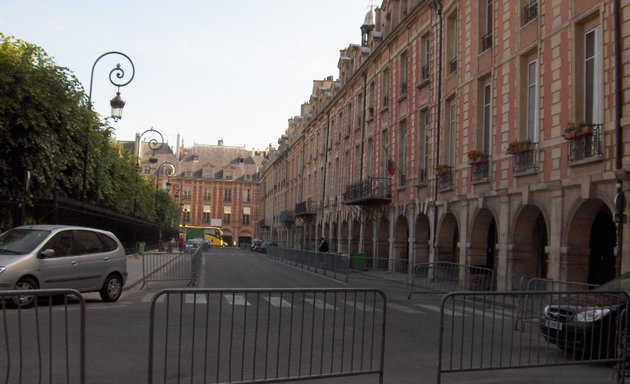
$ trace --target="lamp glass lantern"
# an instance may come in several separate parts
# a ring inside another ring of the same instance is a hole
[[[111,117],[116,121],[118,121],[122,116],[123,109],[125,105],[125,101],[121,98],[120,93],[121,92],[117,92],[115,97],[110,100],[111,112]]]

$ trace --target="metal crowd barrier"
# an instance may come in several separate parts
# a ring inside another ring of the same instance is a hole
[[[148,383],[194,382],[213,383],[273,383],[321,378],[377,375],[379,383],[383,383],[383,374],[386,310],[386,298],[383,291],[368,289],[171,289],[158,292],[151,305],[149,343]]]
[[[200,267],[202,251],[200,246],[193,253],[183,252],[155,252],[145,253],[141,256],[142,260],[143,283],[141,289],[148,285],[149,282],[180,281],[185,280],[189,281],[188,286],[196,286]]]
[[[85,302],[78,291],[67,289],[49,289],[47,290],[20,290],[0,291],[0,380],[4,383],[85,383]],[[30,309],[22,306],[26,301],[33,299]]]
[[[486,293],[456,292],[445,295],[441,304],[437,383],[441,384],[443,374],[491,370],[504,370],[590,364],[609,364],[620,369],[617,382],[623,383],[626,349],[619,343],[624,340],[628,330],[627,318],[619,313],[630,304],[630,300],[626,292],[612,291],[567,291],[563,292],[548,291],[544,292],[490,292]],[[547,303],[546,315],[537,322],[526,323],[523,330],[515,332],[514,327],[517,317],[514,308],[523,294]]]
[[[470,291],[488,291],[494,289],[494,271],[488,268],[461,264],[449,262],[434,262],[415,264],[413,272],[413,279],[410,285],[409,299],[415,293],[437,292]]]
[[[278,247],[268,247],[266,254],[268,258],[279,261],[305,269],[314,271],[333,278],[347,282],[348,280],[350,257],[347,255],[329,252],[325,253],[295,249]]]
[[[520,291],[534,291],[538,292],[543,291],[573,291],[592,290],[600,285],[574,282],[565,282],[542,278],[535,277],[523,276],[519,282]],[[545,305],[547,304],[542,296],[538,296],[520,295],[518,303],[517,321],[515,324],[515,329],[519,329],[523,321],[529,321],[539,319],[543,311]]]
[[[372,278],[384,280],[397,281],[409,284],[410,279],[409,260],[405,259],[381,258],[372,258],[361,255],[353,255],[353,273],[357,274],[364,278]],[[357,264],[361,266],[360,268],[356,268]]]

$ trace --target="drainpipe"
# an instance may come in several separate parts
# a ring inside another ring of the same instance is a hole
[[[326,195],[327,173],[328,146],[330,127],[330,112],[327,112],[326,117],[326,130],[324,150],[324,163],[323,172],[322,195],[322,205],[324,205],[326,200]],[[327,234],[323,234],[324,226],[323,214],[322,216],[322,234],[327,236],[321,236],[324,237],[328,237]]]
[[[622,171],[623,141],[621,125],[622,105],[622,83],[621,36],[619,0],[614,0],[614,29],[615,73],[615,138],[616,142],[615,149],[615,163],[616,185],[615,208],[616,240],[616,275],[620,276],[621,272],[623,252],[623,225],[625,220],[624,213],[626,206],[626,201],[623,189]]]
[[[361,106],[362,110],[361,138],[361,156],[360,161],[359,180],[363,180],[363,164],[365,133],[366,122],[367,114],[367,72],[364,72],[363,77],[363,105]]]
[[[436,149],[435,154],[435,168],[437,168],[440,156],[440,140],[441,106],[442,102],[441,98],[442,68],[442,5],[440,0],[433,0],[433,6],[438,18],[438,54],[437,71],[438,75],[437,84],[438,87],[437,96],[436,127],[435,140]],[[435,177],[434,184],[434,208],[432,245],[434,249],[434,256],[437,257],[437,235],[438,213],[437,205],[438,195],[438,186],[437,177]]]

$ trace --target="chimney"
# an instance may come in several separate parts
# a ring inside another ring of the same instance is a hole
[[[218,142],[218,146],[223,146],[223,139],[219,139]]]

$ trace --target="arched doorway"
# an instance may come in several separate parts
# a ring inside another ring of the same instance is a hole
[[[615,227],[610,209],[600,199],[588,199],[579,206],[570,223],[567,233],[567,245],[566,264],[570,266],[563,274],[567,281],[584,282],[592,284],[601,284],[614,278],[616,274],[616,266],[614,252],[616,237]]]
[[[341,222],[341,234],[339,240],[339,252],[344,253],[350,253],[349,244],[349,223],[346,219]]]
[[[408,260],[409,256],[409,245],[408,247],[409,230],[407,220],[404,216],[400,216],[397,221],[395,230],[394,249],[394,258],[400,260]]]
[[[364,243],[364,253],[367,258],[374,258],[375,254],[374,250],[373,237],[374,230],[372,218],[368,217],[365,220],[363,230],[364,240],[363,245]]]
[[[437,261],[458,263],[459,251],[459,231],[456,219],[454,215],[450,213],[447,213],[442,221],[438,237],[437,250]]]
[[[377,234],[377,242],[376,259],[385,259],[389,258],[388,248],[389,228],[389,222],[386,218],[382,218],[379,223]]]
[[[497,232],[497,226],[493,213],[488,209],[484,208],[479,211],[476,216],[470,230],[470,245],[468,251],[468,259],[467,263],[473,266],[485,268],[492,271],[492,278],[486,278],[484,284],[491,284],[492,288],[496,286],[497,264],[496,255],[497,241],[498,243]]]
[[[359,251],[359,245],[361,229],[360,224],[361,226],[360,221],[356,219],[352,221],[351,231],[352,235],[352,240],[350,246],[350,253],[358,253]]]
[[[430,230],[430,224],[429,219],[426,215],[422,214],[418,216],[416,221],[415,242],[415,259],[414,263],[425,263],[429,262],[430,253],[429,252]]]
[[[540,209],[536,205],[528,204],[522,208],[515,223],[513,230],[511,258],[511,285],[513,289],[526,288],[520,287],[522,279],[526,277],[543,278],[547,278],[548,266],[548,256],[545,249],[549,245],[548,228],[545,217]]]
[[[589,272],[588,279],[588,283],[593,284],[602,284],[614,278],[616,270],[616,263],[614,253],[616,238],[615,226],[611,212],[606,208],[602,208],[595,217],[591,231],[590,242]]]

